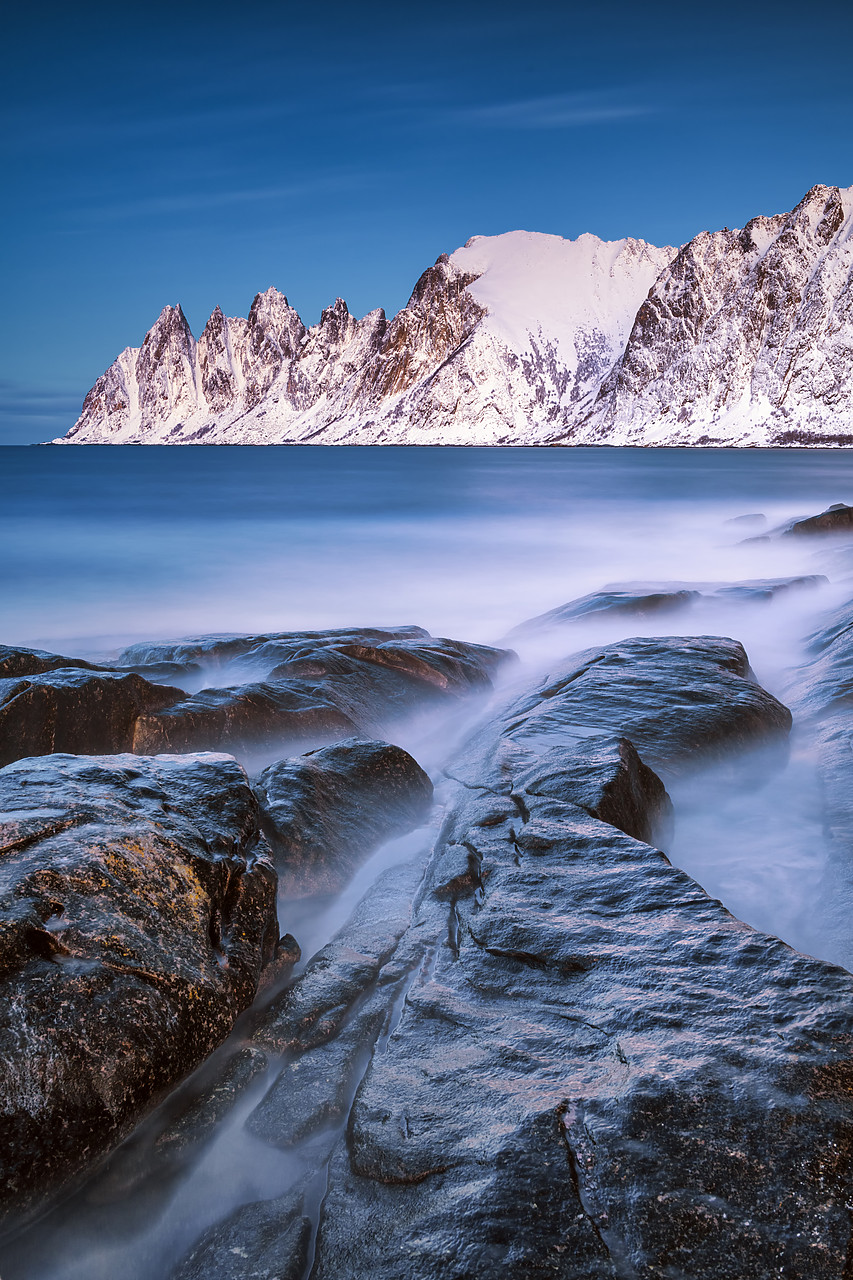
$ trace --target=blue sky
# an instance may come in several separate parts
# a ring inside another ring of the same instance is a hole
[[[4,291],[0,404],[0,442],[16,444],[48,438],[72,426],[89,385],[125,345],[138,345],[165,303],[181,302],[196,335],[217,302],[229,314],[246,314],[254,293],[272,284],[283,290],[308,324],[339,294],[355,313],[400,309],[423,268],[470,237],[519,227],[573,237],[587,230],[609,239],[633,234],[657,243],[682,243],[702,229],[742,225],[750,216],[789,209],[814,182],[853,185],[853,5],[829,2],[818,5],[667,4],[433,3],[428,6],[279,3],[101,5],[19,5],[4,27],[2,161],[7,191],[1,205]]]

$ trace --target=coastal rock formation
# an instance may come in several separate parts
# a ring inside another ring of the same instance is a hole
[[[423,272],[406,307],[390,321],[380,309],[356,320],[340,298],[307,328],[275,288],[255,297],[247,318],[226,318],[217,307],[197,343],[179,306],[166,306],[139,348],[126,348],[87,395],[79,420],[58,443],[294,443],[756,445],[844,445],[853,442],[853,290],[853,191],[818,184],[788,213],[753,218],[742,228],[703,232],[681,248],[658,248],[633,238],[607,243],[588,233],[574,241],[522,231],[473,239]]]
[[[93,754],[124,752],[134,750],[134,730],[140,715],[164,708],[183,696],[181,689],[151,684],[137,674],[95,671],[75,666],[44,670],[38,674],[0,680],[0,765],[23,757],[47,755],[54,752]]]
[[[503,762],[493,738],[499,725],[501,745],[516,744],[520,751],[557,733],[571,739],[607,731],[628,738],[649,766],[669,777],[762,740],[784,737],[791,727],[791,712],[756,683],[741,643],[721,637],[638,637],[578,653],[503,711],[498,720],[473,738],[466,757],[453,765],[453,776],[468,785],[499,787]]]
[[[253,789],[261,807],[263,825],[279,875],[280,891],[285,899],[320,892],[336,893],[346,884],[359,864],[380,844],[417,826],[428,815],[433,795],[432,782],[407,752],[386,742],[349,739],[304,755],[276,762],[252,780]]]
[[[58,751],[92,754],[132,751],[142,755],[207,750],[277,749],[289,744],[317,744],[355,735],[377,734],[405,716],[491,690],[493,676],[513,655],[505,650],[435,637],[417,626],[227,637],[209,636],[185,641],[136,644],[123,652],[114,668],[93,665],[33,650],[3,648],[0,657],[9,670],[29,673],[0,679],[0,763]],[[190,692],[159,682],[174,678],[198,685],[201,676],[212,674],[225,685]]]
[[[202,690],[138,718],[134,733],[134,750],[146,753],[208,749],[238,750],[247,745],[273,749],[283,744],[318,743],[346,737],[381,733],[402,718],[422,710],[491,690],[493,673],[514,655],[506,651],[434,637],[416,627],[391,630],[296,633],[193,641],[134,647],[123,654],[120,661],[195,661],[215,670],[219,679],[254,673],[267,677],[250,683]]]
[[[242,770],[231,758],[213,755],[148,758],[122,754],[97,757],[54,755],[19,761],[0,770],[0,841],[3,877],[0,894],[0,1204],[3,1213],[24,1212],[118,1141],[162,1092],[193,1068],[225,1038],[239,1013],[252,1002],[265,966],[274,958],[279,938],[275,910],[276,878],[260,828],[258,806]]]
[[[321,1205],[304,1185],[276,1199],[241,1207],[200,1239],[174,1273],[175,1280],[232,1280],[256,1267],[260,1275],[311,1273],[324,1280],[553,1276],[644,1280],[666,1275],[762,1280],[784,1273],[812,1280],[843,1275],[849,1253],[848,1191],[853,1150],[850,1054],[853,1047],[853,977],[743,925],[646,841],[667,819],[664,786],[622,736],[609,736],[622,698],[624,724],[642,727],[646,752],[678,775],[694,761],[696,720],[677,735],[671,721],[673,688],[695,695],[706,735],[733,748],[756,733],[784,730],[779,704],[759,690],[753,702],[738,702],[732,678],[750,684],[745,656],[734,641],[656,640],[657,652],[672,648],[674,675],[631,642],[600,679],[610,693],[545,682],[505,710],[466,747],[448,772],[460,781],[431,855],[383,879],[339,936],[267,1011],[253,1042],[285,1057],[281,1076],[248,1122],[252,1133],[279,1147],[328,1131],[316,1154]],[[307,1078],[313,1110],[293,1102]]]

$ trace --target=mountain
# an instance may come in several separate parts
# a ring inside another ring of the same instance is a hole
[[[755,218],[742,229],[702,233],[678,250],[630,239],[607,243],[588,233],[574,241],[523,231],[473,239],[423,272],[406,307],[389,321],[380,309],[356,320],[340,298],[309,328],[277,289],[256,296],[246,319],[225,317],[217,307],[196,343],[180,307],[166,306],[140,348],[126,348],[87,395],[79,421],[58,443],[194,443],[782,445],[853,444],[853,191],[816,185],[791,213]]]

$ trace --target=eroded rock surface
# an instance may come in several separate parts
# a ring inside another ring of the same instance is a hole
[[[100,666],[39,651],[9,647],[0,648],[0,763],[59,751],[92,754],[132,751],[144,755],[212,750],[239,751],[252,748],[279,753],[283,745],[314,745],[355,735],[378,736],[403,717],[490,690],[496,669],[515,656],[507,651],[432,636],[417,626],[227,637],[209,636],[187,641],[137,644],[124,651],[115,666]],[[202,675],[215,675],[220,685],[189,693],[179,685],[197,686]]]
[[[203,747],[233,750],[248,745],[274,748],[284,742],[298,744],[361,735],[378,735],[409,714],[490,690],[495,670],[514,655],[503,650],[432,637],[417,627],[392,630],[341,631],[232,638],[210,638],[171,645],[137,646],[123,654],[121,661],[198,661],[207,666],[217,664],[224,677],[262,676],[252,683],[199,691],[161,710],[140,716],[135,730],[134,749],[142,752],[195,750]]]
[[[252,1001],[265,965],[274,957],[278,939],[275,905],[276,878],[259,825],[259,810],[244,773],[232,758],[217,756],[140,758],[129,754],[100,757],[55,755],[19,761],[0,770],[0,1161],[3,1212],[24,1211],[112,1145],[164,1089],[192,1069],[228,1034],[239,1012]]]
[[[429,778],[407,751],[386,742],[348,739],[307,754],[271,764],[253,780],[253,788],[261,806],[264,827],[279,874],[281,895],[290,898],[321,892],[336,893],[346,884],[359,864],[383,842],[413,829],[428,815],[434,789]]]

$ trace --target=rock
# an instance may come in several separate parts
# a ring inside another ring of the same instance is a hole
[[[271,764],[252,783],[261,807],[263,824],[279,874],[281,894],[287,899],[321,892],[334,893],[343,888],[362,861],[381,844],[416,827],[428,815],[433,795],[432,783],[413,758],[402,749],[385,742],[348,739],[305,755]]]
[[[532,744],[544,742],[553,747],[587,735],[606,733],[629,738],[647,764],[670,777],[759,741],[785,738],[791,725],[791,712],[756,683],[741,643],[720,637],[639,637],[584,651],[541,680],[530,692],[513,702],[499,715],[501,752],[496,750],[494,726],[486,726],[454,765],[453,775],[468,785],[506,791],[504,772],[511,774]]]
[[[159,711],[184,696],[180,689],[152,684],[136,674],[114,673],[75,667],[46,670],[38,674],[0,680],[0,765],[23,757],[45,755],[55,752],[94,754],[124,752],[134,749],[134,732],[137,719],[142,713]]]
[[[853,1153],[853,978],[844,971],[804,956],[739,922],[659,852],[591,814],[602,809],[604,792],[582,795],[588,753],[632,797],[650,797],[640,820],[649,827],[662,790],[642,781],[630,750],[589,738],[554,746],[538,736],[519,747],[506,716],[494,725],[493,753],[504,761],[502,786],[495,792],[491,773],[461,789],[442,831],[428,878],[401,946],[419,932],[423,950],[437,949],[409,987],[399,1021],[374,1052],[330,1167],[312,1274],[319,1280],[434,1280],[454,1274],[480,1280],[668,1276],[762,1280],[781,1274],[812,1280],[843,1274],[849,1247],[848,1191]],[[479,868],[476,889],[451,899],[440,893],[445,853],[466,848]],[[634,702],[632,670],[628,662],[610,678]],[[673,739],[665,730],[656,751],[671,758]],[[574,781],[561,793],[554,766]]]
[[[847,533],[853,530],[853,506],[848,506],[842,503],[838,503],[831,506],[820,514],[795,521],[784,531],[787,536],[805,536],[817,534],[838,533]]]
[[[643,617],[709,601],[732,601],[755,602],[769,600],[790,589],[818,586],[829,581],[822,575],[802,575],[782,578],[747,580],[730,583],[635,583],[613,584],[526,621],[508,633],[507,640],[602,615],[627,615]]]
[[[223,667],[236,660],[243,660],[255,668],[258,674],[266,674],[285,657],[301,651],[311,652],[321,647],[333,646],[337,643],[364,643],[429,638],[429,633],[417,626],[380,629],[342,629],[314,632],[291,632],[245,635],[210,635],[186,640],[163,642],[139,642],[128,647],[119,655],[118,664],[124,666],[169,662],[184,664],[192,661],[206,667]]]
[[[767,524],[767,517],[762,513],[747,513],[726,519],[724,522],[727,526],[738,526],[761,527]]]
[[[351,735],[358,727],[318,686],[305,682],[281,680],[220,689],[205,689],[138,717],[134,727],[133,750],[140,753],[189,752],[205,749],[235,751],[247,746],[277,748],[284,742],[319,741]]]
[[[36,675],[62,668],[77,668],[90,671],[102,669],[82,659],[65,657],[44,651],[21,647],[0,645],[0,680]]]
[[[139,718],[134,737],[134,750],[146,753],[214,748],[236,750],[249,746],[280,752],[282,746],[316,744],[355,735],[378,735],[398,721],[423,709],[491,690],[494,671],[515,655],[503,650],[432,637],[415,627],[384,631],[301,633],[222,640],[217,638],[166,646],[138,646],[122,654],[122,662],[134,657],[151,661],[219,661],[224,672],[265,674],[264,681],[216,689],[206,689]]]
[[[598,615],[619,615],[644,616],[680,608],[697,599],[699,591],[664,584],[647,588],[638,584],[615,584],[525,621],[508,633],[507,639]]]
[[[286,1056],[284,1073],[248,1122],[254,1135],[283,1146],[350,1109],[324,1179],[312,1273],[316,1280],[443,1280],[448,1276],[522,1280],[548,1274],[570,1280],[656,1276],[764,1280],[784,1273],[811,1280],[843,1274],[849,1246],[848,1191],[853,1153],[853,977],[743,925],[638,835],[658,828],[668,806],[662,785],[624,739],[545,732],[518,734],[518,703],[481,732],[449,771],[461,780],[405,926],[403,904],[414,888],[388,879],[257,1030],[256,1042]],[[733,748],[753,731],[756,705],[777,732],[779,705],[767,696],[741,704],[731,677],[751,684],[745,656],[735,641],[656,641],[670,650],[670,686],[683,687],[689,659],[712,735]],[[677,773],[694,757],[692,731],[676,736],[664,713],[655,739],[651,711],[665,690],[662,672],[632,640],[606,672],[612,716],[634,721],[645,698],[647,748]],[[296,1209],[282,1216],[279,1231],[245,1247],[257,1220],[271,1227],[275,1206],[245,1207],[204,1239],[204,1269],[180,1274],[182,1280],[232,1280],[230,1248],[245,1248],[245,1272],[274,1256],[282,1267],[301,1256],[289,1241]],[[362,1053],[369,1052],[374,1001],[385,989],[388,1015],[361,1081],[351,1048],[363,1016]],[[547,683],[520,700],[527,727],[541,708],[570,695]],[[317,1088],[315,1117],[293,1102],[300,1077]],[[241,1214],[248,1228],[234,1235]]]
[[[240,1207],[224,1222],[209,1229],[171,1273],[170,1280],[303,1280],[309,1260],[313,1224],[304,1211],[306,1186],[298,1184],[281,1197]]]
[[[118,1141],[160,1094],[198,1064],[228,1034],[239,1012],[252,1001],[265,965],[274,957],[278,934],[275,910],[276,878],[259,825],[258,805],[236,761],[220,756],[139,758],[54,755],[16,762],[0,771],[0,835],[3,875],[0,891],[0,1159],[3,1212],[26,1212]]]

